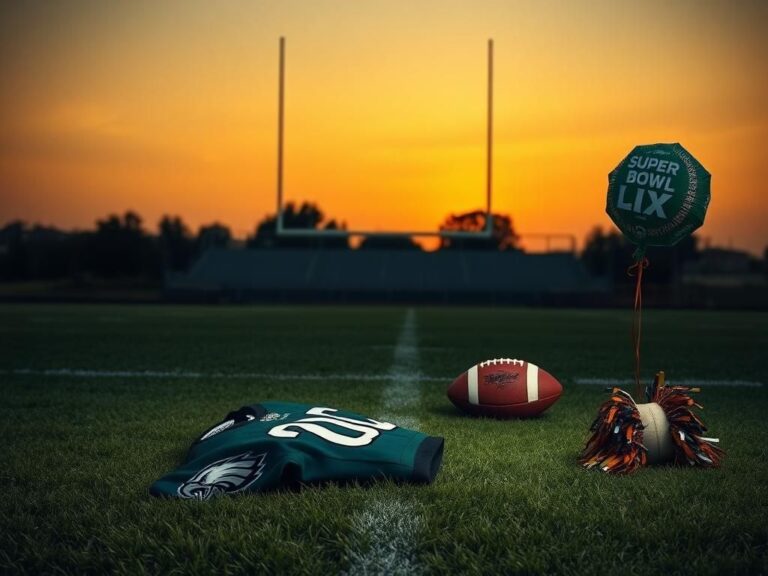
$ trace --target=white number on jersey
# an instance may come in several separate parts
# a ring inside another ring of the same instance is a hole
[[[313,416],[293,422],[276,426],[269,430],[268,435],[279,438],[295,438],[303,431],[310,433],[334,444],[351,447],[356,447],[369,445],[383,431],[393,430],[396,426],[392,424],[371,419],[362,420],[334,415],[337,410],[328,408],[316,407],[307,411],[307,415]],[[361,434],[357,436],[349,436],[335,432],[322,423],[338,426]]]

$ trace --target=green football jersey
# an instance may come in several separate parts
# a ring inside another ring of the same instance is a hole
[[[244,407],[233,412],[198,438],[191,447],[181,467],[161,478],[150,487],[151,495],[205,500],[226,493],[259,492],[289,485],[330,481],[365,480],[384,477],[419,483],[428,483],[433,481],[441,465],[444,440],[346,411],[309,405],[271,401]]]

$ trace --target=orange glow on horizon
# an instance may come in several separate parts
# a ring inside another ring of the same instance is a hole
[[[690,1],[513,3],[483,0],[470,7],[456,0],[351,4],[338,0],[278,3],[229,2],[213,7],[206,2],[38,5],[0,5],[0,125],[0,226],[12,219],[85,229],[109,213],[136,210],[152,230],[163,214],[179,214],[193,229],[216,220],[230,226],[237,237],[252,233],[258,220],[275,211],[278,37],[287,37],[285,199],[315,201],[327,215],[355,229],[436,229],[447,214],[482,208],[485,200],[486,41],[491,36],[495,42],[494,211],[511,214],[518,232],[574,234],[580,242],[591,227],[611,225],[604,211],[608,172],[637,144],[679,141],[712,173],[712,201],[701,237],[761,253],[768,243],[766,190],[768,171],[764,148],[768,131],[767,41],[762,30],[768,11],[762,2],[728,6]]]

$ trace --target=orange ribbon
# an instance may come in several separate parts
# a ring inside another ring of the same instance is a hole
[[[644,256],[627,269],[628,276],[636,276],[636,282],[632,334],[635,359],[635,372],[636,398],[642,398],[643,392],[643,388],[640,382],[640,349],[641,335],[642,313],[642,280],[643,270],[649,266],[649,260]]]

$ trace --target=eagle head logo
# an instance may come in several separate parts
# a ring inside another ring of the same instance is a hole
[[[258,454],[248,452],[217,461],[209,465],[179,486],[177,491],[180,497],[190,499],[206,500],[227,493],[232,493],[244,490],[260,478],[264,470],[266,453]]]

